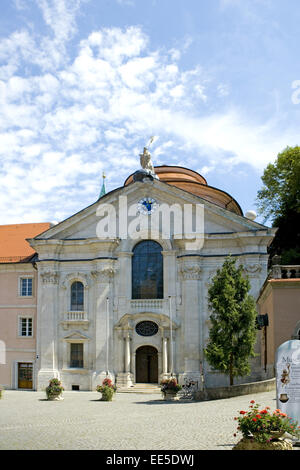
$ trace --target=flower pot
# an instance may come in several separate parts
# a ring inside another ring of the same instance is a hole
[[[100,401],[112,401],[114,397],[115,393],[112,389],[107,389],[100,392],[102,396],[101,395]]]
[[[58,401],[63,400],[62,393],[62,392],[55,392],[47,395],[47,399],[50,401]]]
[[[113,397],[109,397],[104,395],[104,396],[101,397],[100,401],[113,401]]]
[[[271,434],[272,439],[278,439],[284,435],[285,433],[285,431],[272,431]]]
[[[169,401],[175,401],[179,400],[179,396],[178,396],[176,391],[166,390],[164,393],[164,400]]]
[[[253,450],[257,451],[258,450],[293,450],[293,447],[291,443],[284,440],[279,440],[268,442],[263,443],[255,441],[254,439],[247,438],[243,437],[233,448],[233,450]]]
[[[59,400],[63,400],[62,395],[62,393],[64,389],[61,385],[60,379],[54,378],[49,381],[49,385],[50,386],[46,387],[46,395],[48,400],[50,401],[54,401],[54,400],[58,401]]]

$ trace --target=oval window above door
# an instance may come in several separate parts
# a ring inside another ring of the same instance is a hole
[[[136,326],[136,332],[141,336],[154,336],[158,331],[158,325],[155,323],[151,321],[141,321],[143,322],[139,322]]]

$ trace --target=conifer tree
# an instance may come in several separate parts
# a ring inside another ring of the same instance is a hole
[[[254,347],[256,340],[256,318],[257,314],[254,298],[249,295],[250,285],[249,280],[243,277],[243,266],[236,267],[235,261],[231,257],[227,257],[221,269],[218,269],[208,290],[208,303],[212,313],[210,317],[211,327],[209,334],[209,340],[205,352],[208,362],[213,368],[222,372],[228,375],[230,379],[230,385],[233,385],[233,381],[234,377],[247,375],[251,372],[250,363],[250,358],[255,356]]]

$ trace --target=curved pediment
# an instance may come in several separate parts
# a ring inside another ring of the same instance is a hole
[[[169,329],[171,324],[169,316],[152,312],[140,312],[138,313],[126,314],[122,316],[115,326],[116,329],[134,329],[137,323],[141,321],[153,321],[157,323],[159,328],[164,328]],[[180,326],[172,319],[172,328],[176,329]]]

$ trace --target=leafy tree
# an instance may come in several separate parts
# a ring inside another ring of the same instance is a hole
[[[281,255],[281,260],[282,264],[300,264],[300,146],[288,147],[278,155],[274,164],[269,164],[263,173],[262,180],[265,186],[258,193],[257,198],[257,202],[259,213],[265,216],[265,221],[271,218],[273,227],[279,227],[276,235],[269,249],[270,259],[275,254]]]
[[[235,376],[244,376],[249,374],[251,370],[249,362],[250,357],[255,357],[254,346],[256,339],[256,319],[257,313],[254,299],[249,295],[250,285],[250,281],[242,276],[243,266],[236,267],[235,262],[231,257],[227,257],[221,269],[218,269],[208,290],[208,302],[212,313],[210,317],[211,327],[209,334],[209,340],[205,350],[205,354],[210,365],[215,369],[229,375],[231,386]]]

